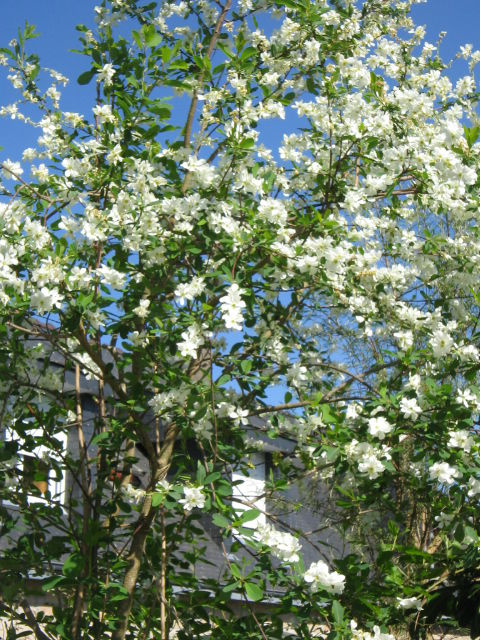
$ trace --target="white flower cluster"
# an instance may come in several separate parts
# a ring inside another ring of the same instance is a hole
[[[242,300],[242,296],[246,293],[241,289],[237,283],[233,283],[229,288],[227,293],[220,298],[222,318],[227,329],[231,329],[241,331],[243,327],[243,319],[242,310],[246,307],[246,303]]]
[[[287,221],[287,210],[285,205],[282,201],[271,198],[263,198],[258,207],[258,214],[260,218],[265,220],[274,225],[277,225],[282,227],[286,225]]]
[[[380,449],[373,446],[367,442],[359,442],[354,438],[349,445],[345,448],[345,452],[348,457],[357,462],[359,472],[366,475],[371,481],[377,478],[385,471],[385,466],[381,459],[390,460],[391,456],[389,452],[390,448],[384,445]]]
[[[469,453],[471,449],[474,444],[474,439],[471,434],[468,430],[463,430],[453,431],[453,430],[448,432],[449,437],[448,446],[454,448],[462,449],[465,453]]]
[[[243,409],[231,403],[227,402],[219,402],[217,409],[217,413],[218,417],[222,418],[227,417],[231,419],[238,425],[244,425],[248,424],[248,413],[249,413],[247,409]]]
[[[179,500],[179,503],[183,505],[184,510],[188,512],[192,510],[197,507],[201,509],[205,506],[206,497],[201,487],[191,487],[185,486],[183,489],[184,495],[185,497]]]
[[[102,69],[98,71],[97,76],[97,82],[103,82],[106,87],[111,86],[113,81],[113,77],[116,71],[111,63],[107,63],[103,65]]]
[[[177,344],[177,347],[182,357],[197,359],[198,350],[204,342],[204,338],[201,327],[194,324],[186,328],[188,329],[181,333],[182,341]]]
[[[133,309],[133,313],[139,317],[140,319],[144,319],[148,316],[150,304],[150,300],[146,298],[140,300],[139,305],[137,306]]]
[[[410,398],[402,397],[400,401],[400,410],[404,417],[416,421],[422,412],[422,409],[418,402],[417,398]]]
[[[312,590],[318,590],[322,589],[332,594],[340,594],[343,592],[345,584],[345,576],[335,571],[330,571],[326,563],[321,560],[311,564],[308,570],[304,574],[304,580],[311,585]]]
[[[291,534],[277,530],[271,525],[267,523],[262,524],[258,523],[255,533],[255,538],[270,549],[272,555],[285,563],[295,563],[299,561],[299,553],[301,546],[297,538]]]
[[[213,439],[217,419],[244,428],[256,410],[253,394],[288,385],[303,406],[315,391],[327,391],[335,404],[354,381],[355,392],[345,412],[346,423],[334,429],[303,407],[293,419],[276,418],[270,431],[294,440],[301,456],[314,455],[323,478],[344,468],[334,462],[343,451],[351,464],[342,481],[363,483],[397,471],[399,458],[424,448],[426,457],[399,466],[427,490],[444,498],[449,488],[464,494],[453,515],[440,512],[435,526],[454,529],[480,497],[475,426],[480,407],[480,396],[466,372],[480,361],[480,351],[474,343],[478,300],[475,295],[480,275],[480,240],[477,236],[480,145],[476,137],[476,114],[474,66],[480,61],[480,53],[467,46],[460,50],[471,72],[454,83],[432,60],[437,47],[422,42],[423,29],[414,29],[407,15],[411,0],[386,3],[385,11],[363,11],[354,0],[315,0],[319,20],[308,26],[295,9],[276,2],[273,29],[251,31],[251,18],[223,20],[221,37],[224,63],[224,71],[174,68],[175,87],[204,102],[187,145],[169,145],[168,125],[149,139],[118,115],[122,99],[110,101],[107,93],[135,61],[126,59],[120,68],[104,58],[93,66],[100,99],[87,116],[58,112],[60,74],[50,73],[54,83],[41,93],[49,107],[36,122],[20,112],[23,103],[39,101],[31,91],[38,69],[0,54],[11,84],[22,93],[19,100],[0,109],[0,116],[34,124],[39,133],[38,149],[24,149],[21,162],[30,164],[30,174],[15,160],[2,160],[0,172],[13,196],[0,203],[0,303],[4,308],[3,320],[35,317],[48,337],[46,313],[64,337],[71,329],[65,320],[82,314],[89,341],[98,330],[100,356],[116,343],[143,351],[145,365],[137,382],[149,389],[149,405],[156,416],[182,415],[198,438]],[[155,369],[159,380],[187,380],[185,359],[203,358],[206,342],[211,340],[215,377],[237,362],[238,354],[253,353],[262,366],[248,374],[258,380],[241,396],[218,388],[207,404],[201,383],[195,390],[196,405],[192,408],[192,384],[162,383],[153,391],[149,378]],[[215,3],[165,2],[154,17],[155,39],[180,43],[176,58],[182,60],[196,41],[193,8],[208,27],[219,18]],[[431,379],[452,383],[459,423],[443,420],[433,443],[412,423],[421,419],[424,429],[436,409]],[[282,563],[297,563],[301,546],[296,536],[257,522],[255,535]],[[319,560],[305,572],[306,585],[335,594],[343,592],[345,578]],[[381,385],[391,390],[404,375],[403,391],[397,395],[399,423],[410,426],[398,438],[392,408],[370,406]],[[74,339],[63,346],[87,377],[100,377],[101,369]],[[112,0],[112,11],[96,7],[98,25],[110,28],[125,16],[130,0]],[[206,507],[206,487],[185,486],[180,504],[186,512]],[[30,368],[38,387],[62,392],[63,377]],[[287,134],[266,149],[261,120],[274,118]],[[376,625],[363,632],[351,621],[352,636],[360,640],[393,640]],[[132,381],[120,365],[109,372],[129,395]],[[176,356],[155,360],[155,354],[168,352],[171,336],[164,327],[175,327]],[[395,603],[405,611],[421,609],[420,599],[406,596]],[[149,290],[147,279],[157,272],[171,287]],[[245,42],[244,65],[238,65],[232,49],[239,37]],[[255,290],[255,327],[242,331]],[[270,3],[239,0],[240,12],[249,12]],[[234,353],[228,330],[242,332],[242,349]],[[137,104],[140,125],[154,104]],[[90,31],[83,36],[93,52],[100,44]],[[140,499],[143,491],[125,488],[130,500]],[[346,430],[367,443],[354,439],[343,449]],[[184,254],[185,239],[195,238],[193,250]],[[213,314],[217,335],[208,334]],[[337,358],[344,351],[347,364],[340,367]],[[183,107],[172,89],[171,104]],[[370,367],[387,353],[380,369]],[[297,101],[287,108],[287,91]],[[386,446],[390,439],[410,446]],[[333,5],[349,7],[341,14]],[[106,186],[96,198],[98,184]]]
[[[449,514],[444,512],[440,512],[440,514],[434,517],[435,521],[440,529],[446,528],[450,525],[454,518],[454,514]]]
[[[195,185],[201,188],[208,188],[212,186],[216,179],[216,171],[214,167],[207,163],[207,161],[203,159],[199,159],[195,156],[191,156],[180,165],[190,174]]]
[[[383,440],[387,434],[388,434],[393,430],[393,426],[382,416],[378,417],[373,417],[368,420],[368,433],[374,437],[378,438],[379,440]]]
[[[197,297],[202,294],[205,288],[205,283],[203,278],[198,276],[194,276],[190,282],[186,283],[182,283],[178,284],[175,290],[174,294],[180,306],[185,305],[185,302],[194,300]]]
[[[408,597],[406,598],[397,598],[398,602],[398,607],[406,610],[410,609],[414,609],[418,611],[422,610],[422,599],[415,597]]]
[[[134,504],[139,504],[146,494],[145,490],[133,487],[130,483],[122,488],[122,493],[125,499],[130,502]]]
[[[192,424],[192,428],[198,438],[207,440],[211,439],[214,433],[214,425],[208,414],[203,417],[197,420]]]
[[[96,118],[99,124],[114,123],[116,119],[115,115],[112,110],[109,104],[105,104],[103,105],[98,105],[93,108],[92,111]]]
[[[443,357],[447,355],[452,349],[454,345],[454,341],[446,327],[439,327],[434,331],[430,340],[430,345],[431,345],[434,357],[438,359]]]
[[[468,484],[468,496],[470,497],[474,497],[480,494],[480,479],[475,478],[470,476]]]
[[[443,484],[448,485],[452,485],[457,477],[458,478],[461,474],[458,469],[457,469],[446,462],[437,462],[432,464],[429,470],[429,474],[431,479]]]
[[[101,278],[101,283],[111,287],[114,289],[121,291],[125,284],[126,275],[122,273],[117,270],[106,265],[103,265],[96,270],[96,274]]]
[[[61,308],[64,297],[56,287],[50,288],[44,286],[32,293],[31,302],[32,307],[40,316],[45,314]]]
[[[358,629],[358,625],[356,621],[352,620],[350,624],[352,635],[353,640],[395,640],[394,636],[388,633],[381,632],[380,628],[377,624],[373,628],[373,633],[365,631]]]
[[[461,405],[462,405],[466,408],[471,408],[476,411],[480,411],[480,400],[477,393],[473,391],[469,388],[459,389],[456,397],[456,401]]]
[[[101,370],[99,367],[87,353],[82,353],[79,348],[80,346],[76,339],[71,338],[67,340],[67,346],[70,353],[74,358],[78,362],[82,365],[82,373],[87,380],[98,379],[101,377]]]
[[[179,407],[183,406],[188,395],[189,391],[188,386],[182,385],[177,389],[172,389],[168,391],[156,393],[149,401],[148,403],[154,414],[158,416],[173,412]]]

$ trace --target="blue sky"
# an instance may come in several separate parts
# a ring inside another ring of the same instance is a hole
[[[91,95],[91,87],[80,87],[75,83],[78,75],[89,68],[89,60],[71,52],[77,45],[78,40],[75,25],[81,23],[91,26],[93,22],[93,8],[100,0],[4,0],[0,25],[0,47],[5,46],[16,35],[18,26],[22,26],[26,20],[37,27],[41,37],[31,42],[29,49],[39,54],[43,65],[54,68],[69,77],[71,82],[63,92],[61,106],[64,111],[78,111],[87,114],[92,105]],[[442,58],[449,58],[453,56],[461,44],[470,43],[476,48],[480,48],[480,0],[428,0],[427,3],[414,7],[414,17],[417,24],[424,24],[427,28],[427,41],[436,42],[439,32],[446,30],[448,34],[441,48]],[[0,158],[9,157],[16,161],[25,147],[33,144],[35,137],[19,123],[0,119]],[[9,83],[2,77],[0,81],[0,105],[7,104],[13,100],[14,94],[10,92]],[[452,75],[457,75],[454,69]]]

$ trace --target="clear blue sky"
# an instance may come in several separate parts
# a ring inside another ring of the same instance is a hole
[[[87,113],[92,105],[90,98],[91,88],[79,87],[76,83],[76,79],[80,73],[88,68],[88,59],[69,51],[77,46],[76,24],[81,23],[91,26],[93,22],[93,9],[99,0],[3,0],[0,24],[0,47],[5,46],[16,35],[17,27],[23,25],[26,20],[36,26],[42,36],[29,44],[31,50],[39,54],[43,65],[55,68],[72,80],[63,92],[61,106],[63,110]],[[442,58],[448,58],[453,56],[461,44],[470,43],[476,48],[480,48],[480,0],[430,0],[426,3],[414,7],[414,17],[417,24],[424,24],[427,28],[427,39],[431,42],[435,42],[439,32],[444,31],[448,33],[441,50]],[[0,152],[0,158],[9,157],[13,160],[17,160],[23,148],[32,144],[34,139],[30,134],[30,141],[20,123],[0,119],[0,145],[4,150]],[[7,82],[1,77],[0,82],[0,104],[8,104],[15,96],[10,93]]]

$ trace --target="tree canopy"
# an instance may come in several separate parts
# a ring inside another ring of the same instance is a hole
[[[437,48],[410,19],[411,0],[186,0],[178,1],[104,0],[95,11],[96,29],[77,26],[86,68],[76,82],[96,87],[90,113],[62,112],[61,91],[68,80],[28,51],[36,30],[29,24],[0,53],[0,62],[19,99],[0,107],[0,114],[35,128],[38,142],[19,158],[1,157],[0,214],[0,481],[2,614],[14,639],[23,624],[39,639],[296,638],[391,640],[408,627],[412,636],[424,636],[433,623],[467,626],[474,637],[480,633],[479,587],[479,285],[480,277],[478,89],[474,74],[480,53],[465,45],[457,55],[465,74],[454,84]],[[273,450],[262,495],[242,502],[238,489],[251,476],[256,454]],[[217,579],[202,577],[195,567],[206,563],[205,530],[217,537],[226,564]],[[310,532],[300,529],[285,514],[303,505],[318,519]],[[335,531],[344,551],[327,543],[320,532]],[[146,461],[142,481],[132,483],[140,457]],[[46,612],[32,608],[42,597],[53,606]],[[304,562],[307,545],[316,559]]]

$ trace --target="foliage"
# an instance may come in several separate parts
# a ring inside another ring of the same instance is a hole
[[[42,66],[28,48],[36,30],[29,25],[0,52],[0,61],[20,98],[0,109],[4,117],[21,120],[39,131],[36,149],[25,149],[21,161],[3,158],[0,212],[0,332],[2,609],[16,638],[24,624],[39,638],[253,638],[310,637],[391,639],[398,627],[422,637],[433,622],[467,625],[478,635],[479,361],[479,129],[474,72],[480,53],[464,46],[458,54],[466,73],[453,85],[436,46],[423,41],[424,30],[411,24],[409,1],[296,0],[174,1],[110,0],[96,9],[96,30],[78,27],[85,68],[77,83],[96,87],[96,99],[90,114],[62,112],[59,105],[64,77]],[[262,446],[273,450],[267,502],[258,495],[242,504],[237,491]],[[314,533],[294,527],[285,514],[303,503],[317,519]],[[209,565],[208,546],[213,538],[222,553],[223,569]],[[40,595],[53,605],[50,613],[33,611],[29,603]],[[332,530],[345,544],[343,553],[327,541]],[[131,484],[144,459],[142,481]]]

